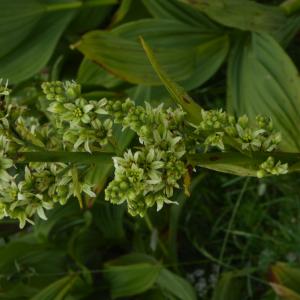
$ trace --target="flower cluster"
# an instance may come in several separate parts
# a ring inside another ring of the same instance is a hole
[[[128,99],[123,103],[119,102],[116,103],[108,102],[107,107],[108,114],[115,118],[116,122],[121,123],[124,128],[129,128],[137,133],[140,142],[142,146],[134,153],[130,150],[125,153],[123,157],[114,157],[115,175],[114,180],[110,182],[105,192],[105,199],[115,204],[119,204],[126,201],[128,206],[128,210],[131,215],[138,215],[143,216],[147,208],[156,204],[159,211],[162,208],[164,203],[174,203],[171,199],[174,189],[180,187],[179,183],[187,171],[187,166],[186,153],[189,151],[184,139],[184,112],[180,109],[164,109],[162,105],[154,108],[147,103],[143,106],[135,106],[133,102]]]
[[[196,126],[195,131],[196,134],[205,136],[204,144],[207,150],[209,146],[218,148],[223,151],[225,150],[224,139],[231,139],[244,151],[263,151],[270,152],[276,149],[281,140],[281,136],[279,132],[274,131],[272,121],[268,118],[261,116],[257,116],[255,125],[250,124],[248,117],[246,115],[242,116],[237,120],[232,116],[221,110],[210,110],[208,111],[202,110],[202,119],[199,125]]]
[[[1,95],[3,96],[7,96],[9,95],[11,91],[8,87],[8,81],[6,81],[5,85],[2,84],[3,80],[4,79],[0,79],[0,97]]]
[[[95,197],[91,185],[85,183],[83,178],[73,175],[77,171],[71,164],[57,163],[22,163],[20,164],[14,163],[13,158],[17,157],[16,153],[22,154],[23,151],[38,151],[51,149],[55,149],[61,142],[56,134],[55,128],[49,122],[41,125],[37,117],[28,116],[25,107],[13,104],[7,97],[2,104],[0,114],[0,212],[0,218],[9,217],[13,219],[18,219],[21,228],[25,226],[26,222],[33,223],[33,219],[34,215],[38,215],[41,219],[46,219],[45,211],[54,207],[55,203],[65,204],[68,199],[73,196],[80,198],[82,193],[88,194],[91,197]],[[0,86],[0,90],[5,91],[4,96],[9,96],[9,91],[6,86],[2,87]]]
[[[268,175],[279,175],[288,173],[288,165],[287,163],[283,164],[279,160],[275,165],[275,161],[273,157],[271,156],[269,157],[268,157],[266,161],[261,164],[260,163],[259,169],[257,172],[257,177],[260,178],[264,177]]]
[[[103,99],[99,101],[89,101],[82,97],[81,92],[81,87],[77,83],[68,81],[64,83],[57,81],[53,82],[46,82],[42,84],[43,91],[50,103],[47,109],[54,117],[54,122],[57,130],[61,135],[65,151],[82,151],[87,152],[100,151],[103,147],[109,143],[109,140],[112,136],[112,121],[108,119],[104,120],[102,116],[107,112],[103,109],[106,104],[107,100]]]
[[[129,99],[123,100],[87,100],[82,94],[80,85],[72,81],[62,82],[46,82],[41,85],[45,96],[41,101],[41,112],[33,115],[30,110],[11,101],[7,84],[2,85],[0,80],[0,94],[1,98],[0,119],[0,219],[7,216],[19,220],[22,228],[28,222],[33,222],[34,214],[46,220],[45,210],[51,209],[56,203],[65,204],[67,200],[74,196],[81,202],[83,193],[94,198],[93,187],[86,181],[85,175],[90,166],[79,161],[75,163],[35,162],[13,161],[17,157],[29,151],[34,156],[36,151],[42,152],[53,151],[88,152],[104,152],[109,143],[111,148],[117,150],[113,138],[113,124],[120,124],[124,130],[128,128],[137,134],[140,143],[136,148],[127,150],[122,157],[113,157],[115,169],[114,178],[108,185],[105,192],[105,199],[114,204],[127,203],[129,214],[143,216],[149,207],[156,206],[159,211],[164,204],[175,203],[172,199],[175,190],[183,186],[187,194],[191,168],[189,157],[193,154],[202,153],[213,150],[244,152],[248,155],[256,151],[270,152],[275,151],[282,137],[274,130],[270,119],[258,115],[253,126],[245,115],[237,119],[221,110],[202,110],[198,125],[186,122],[185,113],[180,107],[166,108],[162,105],[154,107],[147,103],[141,107]],[[270,156],[266,161],[258,166],[257,177],[287,173],[288,166]]]
[[[11,161],[1,158],[2,167],[1,173],[6,172],[1,182],[0,199],[0,218],[8,217],[19,220],[21,229],[26,222],[33,223],[32,218],[36,213],[41,218],[47,220],[44,210],[52,209],[57,201],[63,206],[71,196],[76,196],[74,184],[79,185],[81,193],[83,191],[94,198],[95,194],[91,191],[91,186],[85,183],[74,182],[72,175],[72,170],[68,165],[60,163],[31,163],[26,165],[24,169],[18,169],[18,175],[10,175],[14,169]]]

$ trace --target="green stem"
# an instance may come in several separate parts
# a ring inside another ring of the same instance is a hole
[[[44,151],[46,152],[23,152],[17,153],[13,159],[17,163],[40,162],[60,162],[69,163],[67,162],[74,163],[100,163],[103,165],[110,165],[112,162],[112,157],[116,154],[109,152],[96,152],[92,154],[84,152],[50,152]]]
[[[248,177],[245,181],[243,186],[236,203],[233,210],[228,226],[225,236],[222,246],[219,258],[219,262],[220,260],[223,264],[223,260],[229,237],[237,212],[244,194],[248,185],[250,178]]]
[[[76,9],[83,8],[88,8],[106,5],[113,4],[117,4],[118,2],[118,0],[96,0],[92,1],[86,2],[79,1],[75,1],[63,3],[58,3],[48,4],[46,7],[46,11],[51,12],[56,11],[60,11]]]
[[[300,9],[300,0],[285,0],[280,6],[288,16],[297,13]]]
[[[259,165],[263,162],[271,155],[277,161],[289,164],[289,172],[293,172],[300,171],[300,153],[271,152],[255,152],[253,156],[247,155],[237,152],[216,152],[214,153],[202,153],[190,155],[188,157],[189,163],[196,166],[199,166],[217,171],[243,176],[252,176],[256,177],[256,173]],[[70,152],[62,151],[64,152],[44,151],[36,151],[34,152],[21,152],[11,156],[12,159],[17,163],[40,162],[48,162],[81,163],[89,164],[96,163],[100,163],[103,165],[112,165],[112,157],[117,154],[113,152],[96,152],[92,153],[82,152]]]
[[[147,213],[145,213],[144,217],[145,223],[146,223],[148,228],[151,233],[155,230],[155,229]],[[158,243],[162,251],[166,258],[167,256],[168,258],[168,252],[165,246],[162,241],[161,241],[159,237],[158,238]]]

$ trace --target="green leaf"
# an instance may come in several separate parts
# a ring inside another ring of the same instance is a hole
[[[270,156],[274,157],[275,161],[280,161],[283,163],[288,163],[289,167],[289,172],[300,171],[300,153],[271,152],[256,152],[254,157],[251,153],[229,152],[216,152],[214,153],[203,153],[193,154],[189,155],[188,159],[190,164],[199,166],[217,171],[236,175],[241,176],[252,176],[256,177],[259,166],[262,163]]]
[[[252,176],[256,177],[259,164],[266,160],[268,156],[259,159],[256,155],[256,159],[250,157],[237,152],[220,152],[218,153],[208,153],[191,155],[190,159],[190,163],[209,169],[220,172],[232,174],[240,176]]]
[[[157,285],[164,291],[176,297],[176,299],[187,300],[196,300],[197,298],[195,291],[191,285],[191,284],[181,277],[175,274],[164,268],[164,269],[161,270],[159,275],[157,279]]]
[[[94,223],[99,229],[102,233],[106,240],[111,241],[118,241],[116,240],[123,241],[125,238],[124,222],[124,218],[126,207],[123,205],[119,206],[113,205],[105,201],[99,201],[99,203],[96,202],[95,205],[96,208],[93,214],[94,218]]]
[[[299,268],[291,267],[287,264],[283,263],[276,263],[272,268],[272,274],[273,282],[274,284],[278,284],[292,290],[293,291],[300,294],[300,270]],[[299,297],[300,299],[300,295],[298,295]]]
[[[270,35],[264,34],[253,33],[249,35],[242,36],[232,49],[228,65],[228,110],[234,112],[238,115],[246,114],[253,119],[260,114],[271,117],[277,130],[281,132],[283,139],[280,150],[290,152],[299,152],[300,148],[300,127],[298,126],[300,121],[300,83],[298,71],[292,61],[280,46]]]
[[[272,283],[270,284],[273,289],[277,295],[281,297],[282,299],[289,300],[300,300],[300,294],[295,293],[294,291],[284,286],[279,284]]]
[[[24,40],[34,27],[40,19],[45,11],[45,7],[41,3],[40,1],[34,0],[16,0],[12,1],[6,0],[0,0],[0,46],[1,44],[0,53],[0,58],[7,54],[15,48],[18,44]]]
[[[29,38],[20,43],[17,47],[5,56],[0,58],[0,78],[8,78],[11,83],[18,83],[29,78],[42,69],[47,63],[52,55],[58,41],[66,27],[72,19],[74,12],[66,12],[52,13],[43,17],[43,19],[38,22],[35,28],[31,33]]]
[[[173,262],[177,264],[178,260],[177,254],[178,250],[179,238],[178,240],[181,216],[183,212],[184,205],[188,202],[188,197],[183,191],[178,194],[174,200],[179,204],[177,205],[173,205],[170,209],[169,223],[168,236],[168,245],[170,258],[169,259]],[[191,195],[199,185],[200,182],[205,178],[206,174],[205,172],[201,172],[200,174],[194,177],[191,184],[190,189]]]
[[[243,298],[242,296],[242,292],[244,285],[244,283],[240,276],[239,272],[227,272],[222,274],[220,279],[214,289],[214,293],[212,299],[213,300],[239,300]]]
[[[110,283],[111,295],[113,299],[121,297],[136,295],[144,292],[151,288],[155,283],[162,267],[158,264],[142,263],[134,263],[136,264],[124,265],[106,265],[105,270],[105,276]]]
[[[190,6],[180,2],[177,0],[167,0],[169,1],[161,0],[143,0],[144,5],[146,6],[148,10],[154,17],[162,19],[175,19],[182,22],[182,23],[200,27],[204,28],[208,30],[216,31],[217,30],[221,30],[221,28],[207,17],[207,16],[199,11],[194,9]]]
[[[300,1],[298,0],[285,0],[280,6],[287,15],[291,15],[296,13],[299,12],[300,8]]]
[[[117,1],[97,1],[100,7],[88,7],[88,6],[92,4],[96,4],[95,0],[85,0],[83,5],[87,7],[83,9],[79,10],[78,13],[70,25],[72,32],[73,33],[75,32],[82,35],[82,32],[87,32],[94,29],[94,28],[98,28],[102,26],[109,19],[111,15],[114,10],[114,5]]]
[[[86,85],[91,85],[102,86],[109,89],[109,88],[113,88],[122,83],[122,81],[108,72],[100,66],[90,60],[86,58],[84,58],[80,65],[77,76],[77,80],[79,84]]]
[[[38,290],[37,289],[25,284],[21,282],[17,282],[19,283],[14,283],[13,287],[11,288],[6,289],[6,288],[1,289],[0,295],[0,299],[3,300],[7,300],[26,299],[30,299],[33,295],[37,293]]]
[[[258,32],[267,32],[271,33],[277,30],[286,21],[286,17],[282,9],[275,6],[259,4],[253,1],[245,0],[208,0],[180,0],[183,2],[188,3],[208,15],[212,19],[219,23],[229,27],[237,28],[242,30]]]
[[[143,39],[141,39],[141,42],[149,60],[153,68],[164,85],[174,100],[183,107],[184,110],[188,113],[190,120],[196,124],[200,122],[201,114],[201,107],[196,103],[194,101],[187,93],[183,88],[171,80],[167,74],[162,68],[158,62],[151,48],[147,45]]]
[[[131,7],[132,3],[132,0],[121,0],[121,3],[118,9],[115,13],[110,24],[110,27],[113,27],[119,23],[124,19],[126,15],[129,11]]]
[[[77,275],[70,275],[62,278],[54,282],[45,288],[36,295],[35,296],[30,299],[32,300],[63,300],[69,291],[71,290],[75,283],[78,278]]]
[[[138,40],[139,36],[143,36],[151,46],[155,47],[157,57],[162,66],[174,81],[180,82],[184,86],[189,89],[197,87],[211,77],[217,70],[223,62],[228,50],[228,37],[218,32],[213,34],[205,29],[193,27],[174,20],[151,19],[138,21],[125,24],[109,32],[105,31],[95,31],[87,33],[74,47],[80,51],[88,58],[96,62],[112,73],[123,79],[132,83],[155,85],[161,85],[160,81],[151,67],[145,54]]]
[[[291,41],[299,31],[300,27],[300,16],[298,15],[294,15],[290,17],[286,20],[286,22],[273,34],[276,39],[283,47],[287,47]]]

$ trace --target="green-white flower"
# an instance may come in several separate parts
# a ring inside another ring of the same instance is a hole
[[[93,110],[94,106],[93,105],[89,103],[83,98],[79,98],[75,100],[75,103],[66,103],[63,105],[66,110],[63,112],[62,117],[65,121],[68,121],[75,124],[82,122],[82,123],[87,124],[91,121],[91,117],[89,113]]]
[[[1,83],[3,82],[3,79],[0,79],[0,95],[7,96],[9,95],[11,91],[8,87],[8,82],[7,80],[5,84]]]
[[[9,182],[11,178],[11,176],[8,172],[7,170],[11,168],[13,165],[13,161],[11,159],[7,158],[4,156],[0,154],[0,182]]]
[[[268,157],[266,161],[262,163],[259,167],[259,169],[257,172],[257,177],[260,178],[261,178],[268,175],[280,175],[288,173],[288,164],[286,163],[282,164],[281,161],[278,161],[275,165],[275,161],[273,157],[271,156],[269,157]]]

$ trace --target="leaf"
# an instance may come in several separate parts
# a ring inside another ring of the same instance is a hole
[[[201,107],[196,103],[194,101],[187,93],[183,88],[171,80],[167,74],[162,68],[158,62],[151,48],[147,45],[143,39],[141,39],[141,42],[149,60],[153,68],[164,85],[172,97],[178,104],[182,106],[184,110],[188,113],[189,118],[196,124],[201,121]]]
[[[208,0],[180,0],[183,2],[188,3],[206,14],[215,21],[226,26],[248,31],[261,32],[266,32],[271,33],[277,30],[286,21],[286,17],[282,9],[275,6],[259,4],[248,0]]]
[[[225,272],[227,273],[223,273],[215,288],[214,289],[214,293],[212,299],[213,300],[239,300],[243,298],[242,296],[242,292],[244,284],[240,276],[239,272]]]
[[[188,24],[194,26],[205,28],[212,31],[221,30],[221,28],[207,17],[207,16],[199,11],[194,9],[190,6],[180,2],[177,0],[167,0],[169,1],[161,0],[143,0],[144,5],[146,6],[148,10],[154,17],[162,19],[175,19],[185,24]]]
[[[3,300],[3,299],[7,300],[26,299],[30,299],[33,295],[37,293],[38,290],[37,289],[25,284],[21,282],[17,282],[19,283],[14,283],[13,288],[7,288],[1,289],[0,295],[0,299]]]
[[[284,0],[280,6],[287,15],[292,15],[298,12],[299,12],[300,6],[300,1],[298,0]]]
[[[31,300],[63,300],[67,294],[71,289],[75,283],[78,278],[77,275],[70,275],[62,278],[54,282],[39,292],[38,294],[31,298]]]
[[[96,4],[95,0],[85,0],[82,4],[87,6],[87,7],[79,10],[76,16],[70,25],[71,30],[72,28],[72,33],[77,32],[75,33],[81,34],[88,31],[101,27],[109,19],[111,15],[114,10],[114,4],[116,4],[118,0],[114,1],[105,1],[97,0],[99,6],[92,7],[88,7],[89,3],[90,4]]]
[[[31,33],[29,38],[20,43],[18,46],[5,56],[0,58],[0,78],[8,78],[10,82],[15,84],[29,78],[42,69],[48,62],[55,48],[58,41],[66,27],[72,19],[74,12],[66,12],[53,13],[43,17],[37,24]]]
[[[196,300],[197,298],[195,291],[189,282],[177,275],[164,268],[164,269],[161,270],[159,275],[157,279],[157,285],[163,290],[176,297],[176,299],[187,300]]]
[[[157,58],[163,67],[173,80],[179,82],[189,89],[197,87],[204,82],[214,74],[223,62],[228,50],[228,37],[224,34],[208,32],[206,29],[193,27],[174,20],[144,20],[128,23],[117,28],[109,32],[103,31],[95,31],[85,34],[80,41],[73,46],[83,53],[89,59],[95,61],[109,71],[122,79],[132,83],[152,85],[160,85],[161,82],[152,69],[138,40],[139,36],[143,36],[151,46],[155,46]]]
[[[77,80],[80,84],[85,85],[91,85],[102,86],[109,89],[109,88],[113,88],[122,83],[122,81],[108,72],[100,66],[90,60],[86,58],[84,58],[80,65],[77,76]]]
[[[237,152],[216,152],[214,153],[203,153],[193,154],[189,155],[188,159],[190,164],[197,166],[199,166],[217,171],[236,175],[241,176],[252,176],[256,177],[259,166],[262,163],[270,156],[274,157],[275,161],[280,161],[283,163],[288,163],[289,167],[289,172],[299,171],[299,163],[300,157],[299,153],[271,152],[256,152],[254,156]]]
[[[274,36],[279,43],[284,47],[287,47],[291,41],[299,31],[300,27],[300,17],[299,15],[295,15],[290,17],[286,20],[286,21],[274,34]]]
[[[142,293],[146,291],[152,287],[156,281],[158,276],[161,269],[161,266],[157,264],[143,263],[135,263],[137,264],[115,266],[117,265],[108,265],[105,267],[105,271],[104,275],[110,283],[111,295],[113,299],[121,297],[136,295]]]
[[[253,33],[250,35],[245,35],[240,38],[232,49],[228,65],[228,93],[227,97],[228,105],[228,110],[230,110],[238,115],[246,114],[254,120],[256,115],[261,114],[271,117],[277,130],[281,132],[283,139],[280,150],[290,152],[299,152],[300,148],[300,128],[298,125],[300,121],[300,83],[298,71],[292,61],[280,46],[270,35],[264,34]]]
[[[121,0],[121,3],[118,9],[115,13],[113,17],[111,22],[110,27],[112,27],[119,23],[124,19],[126,15],[129,11],[130,8],[132,4],[132,0]]]
[[[0,53],[0,58],[7,54],[15,48],[18,44],[24,40],[34,27],[40,19],[45,11],[45,7],[41,3],[40,1],[34,0],[16,0],[12,1],[6,0],[0,0],[0,46],[1,44]]]
[[[283,263],[278,263],[273,266],[271,270],[272,274],[272,280],[274,284],[278,284],[287,288],[295,292],[300,294],[300,268],[291,267],[287,264]],[[283,289],[282,288],[282,287],[277,287],[276,292]]]
[[[183,208],[188,199],[184,192],[182,192],[178,194],[174,200],[179,204],[171,206],[170,210],[168,236],[168,245],[170,260],[175,263],[177,264],[178,262],[177,251],[178,253],[178,243],[179,245],[178,236],[180,224],[180,220],[183,210]],[[190,189],[191,194],[193,193],[198,186],[198,185],[203,179],[206,176],[204,172],[201,172],[201,173],[193,178]]]
[[[124,221],[124,215],[127,208],[123,205],[118,205],[118,206],[109,204],[105,201],[101,201],[95,203],[95,211],[93,212],[94,220],[95,225],[97,226],[106,240],[111,241],[123,241],[125,238],[125,232],[123,223]]]
[[[197,154],[190,157],[190,163],[206,168],[216,171],[221,172],[232,174],[240,176],[252,176],[256,177],[259,163],[255,161],[250,157],[249,157],[237,152],[225,152],[221,153],[215,153]],[[265,160],[262,159],[260,163],[261,163]]]
[[[273,289],[278,296],[282,297],[282,299],[289,300],[300,300],[300,295],[296,293],[290,289],[284,286],[277,284],[272,283],[270,284]]]
[[[135,295],[144,292],[154,286],[155,283],[163,292],[168,294],[172,300],[173,298],[185,300],[192,300],[197,299],[195,292],[191,285],[186,280],[164,268],[153,258],[143,254],[133,253],[121,257],[107,264],[105,270],[106,270],[105,275],[111,283],[112,285],[111,289],[113,298]]]

